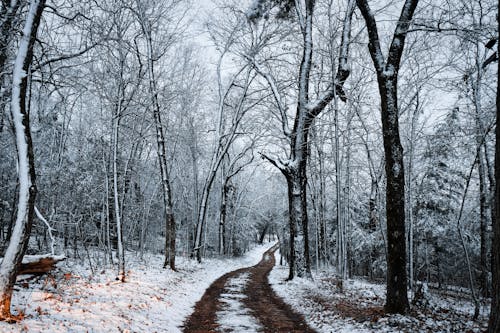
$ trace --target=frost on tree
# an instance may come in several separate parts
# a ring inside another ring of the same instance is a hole
[[[18,269],[28,244],[33,219],[35,198],[37,194],[33,150],[26,99],[28,82],[28,72],[33,56],[33,48],[45,1],[41,0],[34,0],[30,4],[21,38],[19,44],[14,66],[12,82],[11,112],[15,133],[15,139],[18,159],[17,163],[19,184],[18,202],[16,220],[12,235],[0,268],[0,320],[14,321],[18,318],[13,316],[10,311],[11,298]]]

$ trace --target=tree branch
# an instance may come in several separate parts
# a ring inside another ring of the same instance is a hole
[[[312,117],[317,116],[331,101],[336,95],[345,103],[347,99],[343,86],[350,74],[350,71],[348,65],[349,49],[351,37],[351,32],[352,18],[356,5],[356,0],[349,0],[343,26],[339,56],[339,62],[337,71],[333,82],[325,93],[316,100],[308,104],[307,108]]]
[[[272,165],[279,169],[284,175],[288,174],[288,168],[283,162],[278,159],[275,159],[262,152],[259,152],[259,156],[260,155],[262,159],[269,161]]]
[[[281,97],[279,93],[277,85],[272,75],[264,71],[254,58],[244,54],[243,56],[252,64],[257,73],[263,77],[267,82],[271,88],[272,92],[280,113],[282,125],[282,131],[286,137],[290,137],[291,134],[289,126],[285,108],[281,101]]]
[[[394,66],[395,71],[399,68],[400,60],[402,55],[405,39],[414,13],[418,3],[418,0],[406,0],[400,15],[389,50],[387,64]]]
[[[385,63],[383,55],[381,50],[378,32],[377,24],[373,14],[368,4],[367,0],[356,0],[358,8],[360,9],[362,15],[365,20],[367,27],[369,39],[369,45],[368,43],[369,50],[377,71],[378,72],[382,73],[385,67]]]
[[[60,56],[52,58],[40,63],[35,67],[32,70],[32,72],[35,72],[39,70],[43,67],[49,64],[78,57],[84,54],[92,49],[97,46],[100,42],[97,42],[75,53],[69,54],[60,55]]]

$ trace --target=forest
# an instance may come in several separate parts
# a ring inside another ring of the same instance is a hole
[[[498,2],[493,0],[141,0],[1,0],[0,9],[0,331],[13,332],[150,332],[244,332],[281,332],[270,318],[268,322],[249,292],[251,285],[273,285],[260,299],[270,297],[280,308],[303,317],[303,332],[500,332],[500,215],[500,150],[496,123],[500,107],[498,45]],[[205,316],[218,318],[211,328],[196,326],[197,301],[229,271],[215,312]],[[84,326],[101,319],[90,303],[120,297],[118,290],[132,299],[120,316],[128,316],[128,325],[110,314],[110,326]],[[136,319],[154,305],[133,296],[163,299],[155,285],[169,297],[166,308]],[[95,314],[71,329],[83,315],[68,315],[75,301],[81,311]],[[228,290],[241,293],[248,302],[225,298]],[[248,273],[233,273],[247,266],[256,268]],[[53,309],[65,314],[64,326]],[[89,290],[100,294],[87,299]]]

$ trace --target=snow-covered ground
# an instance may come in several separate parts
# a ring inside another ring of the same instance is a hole
[[[410,332],[414,333],[427,332],[484,332],[487,326],[488,307],[482,307],[481,313],[477,321],[472,321],[474,308],[470,301],[455,297],[440,295],[432,292],[428,294],[429,304],[425,307],[413,308],[410,315],[405,316],[397,315],[386,316],[383,312],[383,305],[385,301],[385,285],[371,283],[359,280],[345,280],[343,286],[344,291],[340,292],[338,282],[331,271],[323,271],[313,272],[314,280],[296,278],[291,281],[284,282],[288,275],[288,266],[277,266],[271,271],[269,279],[274,291],[298,312],[303,314],[308,324],[319,332],[354,333],[381,332]],[[280,253],[276,253],[278,263]]]
[[[147,255],[142,261],[130,255],[126,258],[128,273],[127,283],[115,283],[116,271],[109,269],[92,274],[90,268],[69,259],[65,262],[59,264],[60,269],[53,278],[43,277],[38,282],[18,285],[13,298],[13,308],[24,313],[26,319],[16,324],[0,323],[0,332],[167,332],[171,333],[180,332],[179,327],[192,311],[194,306],[211,283],[224,274],[233,270],[257,264],[262,259],[262,254],[275,243],[267,243],[255,248],[239,259],[207,259],[201,264],[179,257],[177,261],[178,273],[162,268],[164,258],[159,255]]]

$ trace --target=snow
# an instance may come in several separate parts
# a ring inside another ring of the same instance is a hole
[[[34,281],[24,277],[17,285],[13,300],[13,309],[24,313],[26,319],[16,324],[0,323],[0,332],[166,332],[173,333],[182,331],[180,327],[208,286],[219,277],[230,271],[257,264],[265,251],[271,247],[273,242],[256,247],[240,259],[207,259],[201,264],[183,257],[178,258],[178,272],[162,269],[163,255],[148,255],[142,260],[127,252],[128,273],[126,283],[115,282],[116,269],[108,269],[93,273],[88,263],[83,263],[70,258],[59,264],[61,268],[52,277],[46,276]],[[385,315],[382,310],[385,299],[385,285],[372,283],[359,279],[346,279],[343,284],[343,293],[339,288],[339,282],[330,268],[313,272],[314,280],[298,278],[285,282],[288,272],[288,266],[276,266],[271,272],[269,279],[274,291],[298,312],[303,314],[308,324],[319,332],[359,333],[380,332],[478,332],[486,330],[488,307],[483,307],[478,321],[472,321],[473,303],[463,298],[463,291],[453,289],[437,292],[431,285],[427,293],[428,297],[427,307],[413,308],[410,315]],[[249,277],[249,273],[241,273],[227,281],[221,298],[222,310],[216,314],[222,332],[257,332],[263,329],[251,312],[243,305],[244,293]]]
[[[56,261],[61,261],[65,259],[67,257],[64,255],[63,255],[41,254],[43,255],[25,255],[22,260],[22,263],[25,264],[35,263],[43,259],[48,259],[52,258]],[[3,258],[0,258],[0,264],[3,260]]]
[[[221,300],[223,310],[217,313],[217,321],[222,332],[257,332],[262,331],[262,327],[258,322],[258,321],[243,304],[241,300],[245,298],[244,291],[249,278],[249,273],[243,273],[227,281],[225,288],[226,293],[221,294],[220,302]]]
[[[486,330],[489,310],[487,306],[482,307],[479,319],[475,322],[471,320],[474,310],[474,306],[470,301],[460,297],[445,295],[436,291],[429,290],[429,303],[426,308],[414,306],[409,315],[386,315],[382,312],[385,301],[385,285],[372,283],[358,279],[346,279],[343,284],[343,293],[339,288],[339,282],[335,277],[335,272],[330,269],[320,270],[313,273],[314,280],[296,278],[291,281],[284,282],[288,275],[288,266],[275,266],[269,277],[270,283],[277,294],[294,308],[298,312],[303,314],[308,324],[319,332],[360,333],[379,332],[482,332]]]
[[[263,9],[264,3],[264,1],[260,0],[253,0],[249,7],[248,8],[246,14],[247,18],[251,21],[254,21],[261,17],[263,13],[264,7]]]
[[[0,321],[0,332],[126,332],[166,332],[173,333],[181,331],[180,327],[208,286],[215,280],[229,271],[257,264],[262,259],[262,254],[274,244],[268,243],[256,247],[239,259],[207,259],[201,264],[187,258],[179,257],[177,261],[178,273],[162,268],[164,257],[160,255],[146,255],[142,261],[130,253],[126,253],[126,259],[128,272],[125,284],[115,281],[116,269],[107,269],[93,274],[88,264],[70,258],[60,264],[61,270],[53,277],[44,277],[28,286],[28,280],[23,280],[22,289],[14,292],[12,308],[24,313],[26,319],[16,324],[7,324]]]

